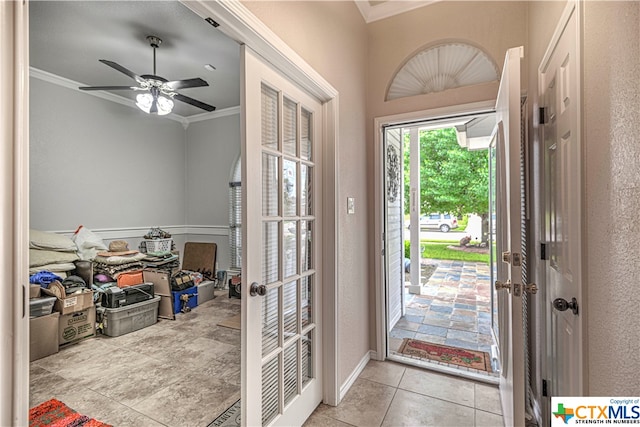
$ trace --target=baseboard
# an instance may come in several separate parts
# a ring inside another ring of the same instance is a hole
[[[340,388],[340,392],[339,401],[341,401],[359,376],[362,372],[368,363],[371,359],[371,351],[368,351],[364,356],[356,367],[347,379]]]

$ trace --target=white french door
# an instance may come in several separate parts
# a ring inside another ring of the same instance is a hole
[[[321,209],[321,167],[320,163],[322,118],[322,105],[263,62],[250,48],[242,45],[242,137],[243,223],[245,230],[243,237],[242,338],[242,425],[301,425],[322,400],[321,319],[320,293],[321,285],[321,227],[319,216]]]
[[[384,142],[383,146],[385,163],[384,192],[385,207],[384,238],[384,255],[385,275],[387,295],[387,331],[391,331],[400,318],[404,315],[404,303],[403,299],[404,281],[404,267],[403,214],[403,182],[402,178],[403,172],[403,156],[401,140],[402,128],[390,128],[384,130]]]
[[[522,244],[522,206],[523,200],[521,166],[521,157],[522,143],[521,139],[520,88],[520,64],[523,57],[523,47],[509,49],[507,52],[496,103],[496,119],[497,125],[494,137],[496,153],[496,203],[497,225],[496,229],[497,275],[495,286],[497,293],[498,324],[499,328],[498,339],[501,369],[500,374],[500,390],[505,426],[525,426],[525,351],[523,317],[523,294],[530,289],[522,280],[523,249]]]

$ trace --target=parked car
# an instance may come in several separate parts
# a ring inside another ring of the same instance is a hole
[[[431,214],[424,215],[420,217],[420,228],[433,228],[438,229],[443,232],[447,232],[458,227],[458,222],[456,217],[450,214],[438,213],[429,213]]]

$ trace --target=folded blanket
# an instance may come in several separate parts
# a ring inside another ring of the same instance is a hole
[[[139,261],[145,258],[147,255],[140,252],[135,252],[137,253],[129,255],[113,256],[101,256],[100,253],[93,259],[97,263],[112,265],[118,265],[130,263]]]
[[[79,259],[78,255],[74,252],[62,252],[49,250],[31,249],[29,251],[29,267],[36,267],[50,264],[65,263],[70,263]]]

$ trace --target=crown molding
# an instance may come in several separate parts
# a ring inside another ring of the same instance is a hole
[[[133,109],[138,110],[134,103],[129,99],[106,91],[81,91],[79,87],[88,85],[65,78],[30,66],[30,77],[36,78],[40,80],[76,91],[85,94],[123,105]],[[228,116],[236,114],[240,114],[240,106],[235,106],[224,109],[208,112],[187,117],[172,113],[162,117],[179,122],[186,129],[190,123]]]
[[[369,23],[387,18],[422,7],[438,2],[439,0],[428,0],[402,1],[388,0],[372,6],[370,1],[366,0],[354,0],[358,8],[366,23]]]

